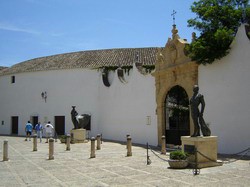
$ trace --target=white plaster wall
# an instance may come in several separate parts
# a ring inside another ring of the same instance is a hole
[[[130,134],[134,143],[146,144],[147,142],[152,145],[157,145],[157,121],[155,112],[156,108],[155,91],[155,81],[153,75],[143,75],[139,73],[135,66],[134,66],[132,71],[130,71],[129,77],[125,76],[128,83],[121,83],[118,77],[116,72],[114,79],[110,87],[106,87],[102,84],[99,85],[99,97],[100,117],[99,121],[100,125],[100,131],[105,139],[117,140],[122,141],[126,141],[126,135]],[[151,124],[147,126],[147,116],[150,116],[151,120]]]
[[[11,75],[3,76],[0,77],[0,121],[4,121],[4,125],[0,125],[0,134],[11,134],[11,116],[19,116],[19,128],[18,135],[25,135],[24,129],[26,122],[30,120],[30,116],[34,116],[38,115],[41,122],[50,121],[54,125],[54,116],[65,116],[65,130],[67,134],[73,127],[70,114],[72,105],[75,105],[79,114],[86,113],[92,113],[92,132],[97,131],[97,122],[98,114],[97,101],[99,73],[96,71],[84,69],[73,69],[69,70],[63,70],[47,71],[23,73],[15,74],[16,80],[15,84],[11,84]],[[41,93],[45,91],[47,92],[47,103],[41,98]]]
[[[250,102],[249,98],[250,94],[250,42],[246,35],[244,25],[242,25],[239,29],[235,39],[232,44],[230,52],[227,56],[220,60],[215,62],[211,65],[204,66],[202,65],[199,66],[199,81],[200,90],[204,95],[206,106],[204,116],[205,120],[209,123],[213,135],[218,136],[218,149],[219,153],[229,153],[231,154],[239,152],[250,147],[249,138],[250,140]]]
[[[105,87],[102,80],[101,72],[94,70],[80,69],[60,70],[36,72],[32,72],[15,74],[16,82],[11,84],[11,75],[3,76],[0,77],[0,134],[11,134],[11,116],[19,116],[19,126],[18,135],[25,135],[24,126],[31,116],[39,116],[39,120],[42,124],[50,120],[54,125],[54,116],[65,116],[65,133],[69,133],[73,127],[70,114],[71,110],[71,106],[75,105],[79,114],[90,113],[92,117],[91,124],[92,129],[89,136],[95,136],[99,133],[103,133],[103,138],[113,140],[126,141],[126,135],[130,134],[134,143],[146,144],[148,142],[152,145],[157,145],[157,127],[155,111],[156,107],[155,94],[155,85],[154,77],[150,75],[143,75],[139,73],[135,66],[128,76],[126,75],[127,84],[121,83],[116,74],[112,73],[113,79],[110,87]],[[47,103],[41,98],[41,93],[47,91]],[[152,119],[150,125],[147,125],[147,115]],[[4,121],[5,125],[1,125],[1,121]]]

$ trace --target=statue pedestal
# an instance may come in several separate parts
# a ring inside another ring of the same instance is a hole
[[[71,143],[81,143],[85,142],[86,138],[86,129],[74,129],[70,131],[71,135]]]
[[[183,136],[181,137],[182,145],[182,149],[183,151],[188,153],[191,154],[191,155],[188,160],[190,162],[191,167],[195,167],[195,161],[194,148],[196,148],[197,152],[197,168],[203,168],[217,166],[221,166],[222,164],[222,162],[221,161],[217,161],[217,136],[209,136],[205,137],[201,136],[197,137]]]

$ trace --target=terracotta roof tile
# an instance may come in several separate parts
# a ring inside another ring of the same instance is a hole
[[[81,68],[98,68],[106,66],[123,66],[134,65],[132,64],[138,61],[144,65],[154,65],[156,62],[156,55],[159,48],[153,47],[150,48],[134,48],[114,49],[96,50],[88,51],[84,51],[69,53],[61,54],[33,59],[16,64],[9,68],[1,69],[0,74],[1,75],[11,74],[23,72],[41,71],[52,70],[64,69]]]
[[[0,73],[1,75],[1,71],[9,67],[6,67],[0,66]]]

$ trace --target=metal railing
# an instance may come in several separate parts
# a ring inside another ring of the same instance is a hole
[[[194,165],[193,172],[194,175],[196,175],[200,174],[200,169],[198,167],[198,154],[203,157],[212,162],[220,164],[222,163],[225,164],[229,164],[237,161],[243,159],[243,157],[244,157],[250,153],[250,147],[244,150],[234,154],[230,154],[230,156],[236,156],[240,155],[240,157],[231,161],[225,161],[219,162],[212,159],[206,155],[199,151],[195,148],[193,153],[191,154],[195,156],[194,162],[188,161],[188,163]],[[168,163],[169,159],[167,159],[160,157],[161,153],[153,150],[147,142],[147,165],[149,165],[153,162],[152,161],[150,158],[148,149],[149,150],[153,153],[154,157],[155,156],[161,160]]]

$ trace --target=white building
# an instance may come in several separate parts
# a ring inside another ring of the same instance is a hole
[[[95,136],[102,133],[103,138],[113,140],[126,141],[126,135],[129,134],[133,137],[133,142],[144,144],[148,142],[152,145],[157,145],[157,134],[155,109],[156,107],[154,85],[154,76],[142,72],[146,69],[139,66],[140,72],[134,64],[139,61],[144,65],[151,65],[155,63],[157,48],[141,48],[139,49],[119,49],[88,51],[50,56],[31,60],[23,62],[2,70],[0,74],[0,134],[10,134],[25,135],[25,125],[29,119],[34,125],[39,121],[43,124],[49,121],[54,125],[58,134],[68,134],[73,127],[70,113],[73,105],[79,114],[91,114],[91,130],[88,136]],[[106,75],[102,68],[111,69],[118,65],[128,70],[120,69],[115,71],[110,70]]]
[[[250,102],[249,98],[250,94],[250,82],[249,84],[250,76],[250,41],[246,34],[245,25],[241,25],[235,38],[231,45],[231,49],[229,54],[220,60],[215,62],[211,65],[204,66],[200,65],[199,68],[199,76],[198,81],[200,86],[200,90],[204,95],[206,101],[205,118],[210,125],[211,130],[214,135],[218,136],[218,150],[222,153],[236,153],[241,151],[250,147]]]
[[[0,68],[0,134],[11,135],[25,135],[24,126],[29,119],[33,124],[39,121],[43,124],[50,120],[59,134],[68,134],[73,127],[70,114],[71,107],[75,105],[78,114],[91,114],[91,129],[88,136],[95,136],[102,133],[104,139],[126,141],[126,135],[131,134],[133,143],[159,145],[159,139],[165,132],[157,120],[157,110],[155,77],[145,71],[156,65],[158,51],[164,48],[138,48],[136,49],[118,49],[87,51],[57,55],[29,60],[15,65],[9,68]],[[250,127],[249,123],[250,105],[249,97],[250,93],[250,73],[250,41],[247,37],[244,24],[239,29],[228,56],[210,65],[204,66],[200,65],[198,69],[198,80],[191,79],[199,83],[200,91],[204,96],[206,104],[204,118],[209,123],[213,135],[218,136],[218,153],[234,153],[249,147]],[[176,46],[175,40],[168,39],[169,45],[164,46],[172,47]],[[178,51],[170,51],[172,55],[169,59],[179,55]],[[185,82],[182,81],[180,86],[185,89]],[[191,90],[186,90],[189,99]],[[178,76],[173,79],[178,84]],[[168,87],[162,95],[167,95]],[[167,120],[161,120],[164,126]],[[185,74],[183,81],[189,75]],[[187,59],[182,56],[180,60]],[[159,62],[164,69],[166,67]],[[177,70],[172,72],[174,76]],[[192,122],[190,128],[192,132]],[[184,41],[182,45],[186,45]]]

